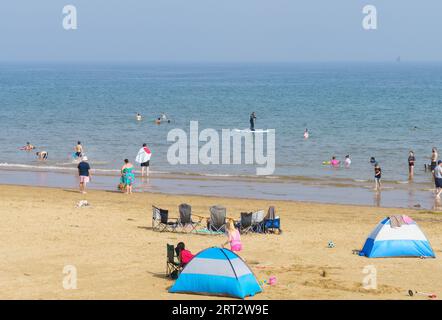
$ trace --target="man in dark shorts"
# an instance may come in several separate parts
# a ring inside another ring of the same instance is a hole
[[[142,177],[146,175],[147,177],[149,174],[149,168],[151,156],[151,151],[148,147],[146,143],[143,143],[142,148],[139,150],[135,160],[136,162],[140,163],[141,169],[141,175]]]
[[[439,199],[440,199],[440,195],[442,191],[442,160],[437,161],[437,165],[434,169],[434,176],[436,191],[436,198]]]
[[[85,157],[83,157],[81,162],[78,164],[78,168],[80,180],[80,186],[79,184],[80,192],[83,194],[87,193],[86,192],[86,184],[90,182],[91,176],[90,170],[90,166],[88,162],[87,163],[88,159],[85,155]]]

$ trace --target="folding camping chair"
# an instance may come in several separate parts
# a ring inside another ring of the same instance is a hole
[[[252,230],[255,232],[259,233],[263,233],[264,231],[264,210],[260,210],[253,213],[252,214]]]
[[[174,278],[176,279],[181,271],[182,267],[181,266],[181,261],[180,263],[179,258],[176,254],[175,250],[174,245],[167,244],[167,255],[166,272],[166,276],[169,277]]]
[[[168,210],[159,208],[154,206],[152,206],[153,215],[152,218],[152,229],[155,231],[163,232],[164,231],[170,231],[175,232],[178,225],[177,219],[175,218],[169,218],[168,215]]]
[[[179,211],[180,217],[178,223],[179,226],[183,232],[187,232],[187,230],[191,230],[188,232],[190,233],[194,231],[196,232],[196,228],[201,224],[202,217],[197,217],[200,219],[196,222],[192,221],[191,206],[189,205],[184,203],[179,205]]]
[[[209,231],[220,232],[225,232],[226,218],[226,208],[221,206],[214,206],[210,207],[210,219],[209,219],[207,224],[207,228]]]
[[[276,229],[280,235],[282,231],[280,227],[280,218],[275,215],[275,210],[274,206],[270,206],[268,210],[268,212],[264,220],[264,225],[266,234],[267,233],[275,233]]]
[[[253,231],[252,228],[252,217],[253,213],[251,212],[241,212],[239,227],[240,232],[246,234],[251,231]]]

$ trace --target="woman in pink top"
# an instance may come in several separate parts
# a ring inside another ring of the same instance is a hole
[[[223,244],[222,246],[226,245],[226,244],[230,243],[231,250],[235,252],[235,251],[238,252],[242,250],[242,246],[241,239],[239,231],[235,228],[233,221],[229,220],[227,224],[227,233],[228,241]]]

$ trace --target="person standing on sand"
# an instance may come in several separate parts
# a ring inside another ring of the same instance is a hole
[[[128,159],[125,159],[124,162],[125,163],[121,169],[121,177],[120,181],[124,186],[127,195],[128,194],[132,194],[132,190],[135,179],[135,176],[133,172],[134,166],[130,163]]]
[[[412,179],[414,175],[414,171],[415,159],[414,152],[410,150],[408,159],[409,173],[409,178]]]
[[[252,112],[250,116],[250,129],[251,131],[255,131],[255,128],[256,116],[255,112]]]
[[[440,195],[442,191],[442,160],[439,160],[434,170],[434,178],[436,190],[436,199],[440,199]]]
[[[231,251],[236,252],[238,252],[242,250],[242,246],[241,239],[239,231],[235,228],[234,223],[231,219],[227,223],[227,233],[228,241],[222,244],[223,249],[225,245],[230,244],[231,250]]]
[[[86,193],[86,186],[91,180],[91,170],[90,166],[88,162],[87,163],[88,159],[85,155],[85,157],[83,157],[81,162],[79,163],[77,168],[79,172],[80,182],[79,188],[81,193],[84,194]]]
[[[146,174],[147,177],[149,174],[149,168],[151,156],[151,150],[148,148],[146,143],[145,142],[140,150],[139,150],[137,155],[135,161],[141,165],[141,175],[142,177]]]
[[[375,190],[379,191],[381,187],[381,173],[382,171],[380,165],[377,163],[376,162],[374,169],[375,177],[374,175],[375,181]]]

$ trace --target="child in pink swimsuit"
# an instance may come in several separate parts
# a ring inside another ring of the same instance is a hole
[[[228,241],[223,244],[223,246],[229,243],[230,243],[231,250],[235,252],[238,252],[242,250],[242,246],[240,234],[238,230],[235,227],[233,222],[229,220],[227,224],[227,233]]]

